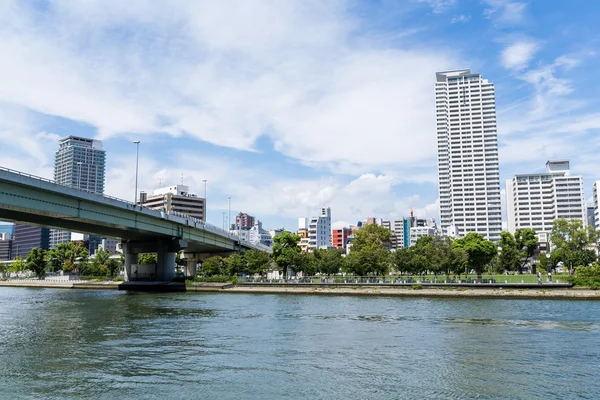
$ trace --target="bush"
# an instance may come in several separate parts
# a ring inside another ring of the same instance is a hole
[[[238,281],[238,277],[237,276],[233,276],[231,279],[231,282],[235,285],[237,285]]]
[[[226,276],[220,276],[204,277],[196,276],[194,279],[195,282],[212,282],[223,283],[228,282],[230,281],[230,277]]]
[[[576,268],[576,272],[574,276],[567,277],[568,280],[576,286],[582,286],[589,287],[593,289],[597,289],[600,288],[600,264],[595,264],[589,267],[581,266]]]
[[[410,287],[414,290],[419,290],[423,289],[423,285],[421,284],[415,284]]]

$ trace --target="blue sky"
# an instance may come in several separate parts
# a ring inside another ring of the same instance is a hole
[[[297,217],[314,215],[321,206],[331,206],[335,225],[355,223],[368,217],[399,218],[414,208],[417,215],[437,217],[437,180],[433,93],[435,71],[470,68],[496,84],[501,181],[517,173],[542,171],[548,158],[570,158],[573,172],[585,176],[586,197],[590,198],[592,182],[600,179],[596,154],[600,148],[599,80],[594,78],[598,65],[600,3],[585,1],[429,0],[383,1],[180,1],[114,0],[73,2],[4,0],[0,5],[0,77],[0,165],[50,178],[58,138],[71,134],[100,138],[107,149],[107,194],[133,200],[136,140],[140,140],[140,188],[147,191],[182,180],[201,196],[204,178],[208,180],[208,221],[220,226],[231,195],[232,212],[245,211],[261,219],[266,227],[296,229]]]

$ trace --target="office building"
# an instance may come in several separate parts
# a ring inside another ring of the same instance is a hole
[[[0,261],[6,261],[11,260],[12,244],[12,240],[7,237],[9,237],[7,233],[0,233]]]
[[[595,225],[594,225],[596,230],[600,230],[600,192],[599,194],[600,188],[600,181],[595,181],[593,187],[593,195],[594,217],[594,221]]]
[[[103,150],[101,141],[75,136],[69,136],[59,140],[59,149],[55,154],[54,179],[57,184],[63,185],[94,193],[104,194],[105,176],[106,152]],[[52,248],[59,244],[69,242],[74,239],[71,232],[62,231],[53,229],[50,232],[50,247]],[[88,240],[96,246],[101,240],[95,237],[88,237],[86,234],[86,240]]]
[[[185,185],[176,185],[154,190],[153,195],[148,197],[145,192],[140,192],[140,198],[138,203],[147,208],[163,211],[167,213],[175,212],[184,214],[198,219],[204,221],[205,215],[205,199],[199,197],[189,192],[189,187]]]
[[[506,181],[506,190],[508,225],[508,231],[514,233],[517,229],[532,228],[538,233],[551,231],[554,220],[561,218],[581,220],[585,225],[587,212],[584,199],[583,180],[581,176],[571,176],[570,171],[570,165],[569,160],[551,160],[546,163],[546,173],[527,174],[517,175]]]
[[[13,237],[11,257],[13,259],[16,257],[22,257],[24,260],[33,248],[41,248],[47,250],[49,249],[50,230],[47,228],[42,228],[34,226],[15,224],[13,232]]]
[[[438,155],[438,164],[441,228],[445,235],[450,231],[457,231],[462,236],[470,232],[476,232],[482,234],[488,239],[498,242],[502,228],[499,171],[494,85],[477,73],[473,73],[468,69],[436,73],[435,89]]]

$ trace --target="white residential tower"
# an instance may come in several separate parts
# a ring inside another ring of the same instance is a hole
[[[499,240],[502,227],[499,170],[494,85],[479,74],[474,74],[468,69],[437,73],[435,86],[437,129],[439,189],[440,199],[440,224],[444,235],[452,231],[463,237],[467,232],[477,232],[494,241]]]

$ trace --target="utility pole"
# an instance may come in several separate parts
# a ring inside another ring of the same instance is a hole
[[[139,155],[139,147],[140,141],[138,140],[139,141],[135,141],[132,143],[136,144],[136,168],[135,183],[135,187],[134,206],[136,206],[137,205],[138,193],[137,194],[138,180],[138,175]]]

